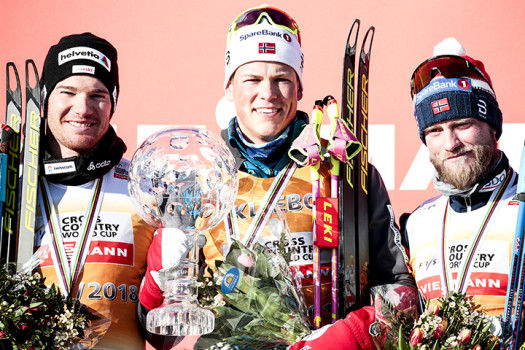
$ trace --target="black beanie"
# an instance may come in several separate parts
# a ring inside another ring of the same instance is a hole
[[[117,51],[115,47],[105,39],[96,36],[90,33],[83,33],[66,36],[60,39],[58,43],[50,48],[44,62],[41,80],[40,79],[42,105],[44,110],[44,115],[47,115],[47,105],[49,96],[57,83],[73,75],[90,75],[99,79],[107,88],[110,94],[112,106],[111,115],[114,113],[119,92],[119,82],[117,58]]]

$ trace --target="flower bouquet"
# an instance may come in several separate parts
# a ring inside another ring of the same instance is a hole
[[[398,312],[387,303],[381,304],[382,312],[388,322],[390,329],[387,340],[384,344],[384,348],[401,350],[416,349],[465,349],[486,350],[495,349],[500,339],[492,334],[495,329],[492,317],[489,317],[481,307],[473,302],[473,297],[462,293],[452,292],[446,297],[442,297],[431,303],[427,302],[426,309],[417,320],[413,317],[402,312]]]
[[[13,267],[0,268],[0,349],[69,349],[80,341],[88,331],[88,325],[90,321],[98,318],[90,313],[85,306],[70,298],[64,299],[58,289],[53,285],[49,287],[45,286],[44,280],[39,273],[23,272],[13,273]]]
[[[206,349],[210,348],[225,349],[283,349],[311,332],[306,317],[304,301],[287,262],[281,253],[271,253],[261,245],[256,243],[253,250],[247,249],[241,242],[234,240],[224,261],[218,265],[218,270],[213,277],[204,279],[199,289],[199,301],[216,314],[215,330],[210,335],[202,336],[196,344],[196,349]]]

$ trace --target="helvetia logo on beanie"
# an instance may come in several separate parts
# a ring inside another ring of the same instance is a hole
[[[94,61],[100,64],[109,72],[111,71],[111,62],[104,54],[99,51],[92,48],[86,47],[73,47],[63,51],[58,54],[58,64],[59,66],[70,61],[80,59],[85,59],[89,60]]]

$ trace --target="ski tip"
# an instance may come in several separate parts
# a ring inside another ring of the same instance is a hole
[[[26,72],[26,84],[27,86],[33,88],[31,89],[35,89],[39,88],[39,76],[37,67],[33,59],[27,59],[26,62],[25,66]],[[31,84],[30,79],[30,68],[32,68],[32,69],[34,80]]]
[[[358,36],[360,24],[360,20],[359,19],[355,19],[351,27],[350,28],[347,38],[347,42],[346,47],[347,45],[347,50],[355,50],[357,46]]]

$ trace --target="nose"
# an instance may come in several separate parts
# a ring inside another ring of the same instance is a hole
[[[88,115],[90,114],[92,110],[89,99],[86,95],[82,94],[77,94],[73,100],[73,104],[72,108],[75,114],[81,116]]]
[[[261,82],[259,92],[259,97],[266,100],[270,100],[274,99],[277,95],[277,84],[273,82],[269,79],[265,79]]]
[[[447,129],[449,128],[445,129],[443,134],[444,136],[444,147],[446,151],[451,152],[455,151],[458,147],[461,147],[462,143],[455,130],[453,129]]]

